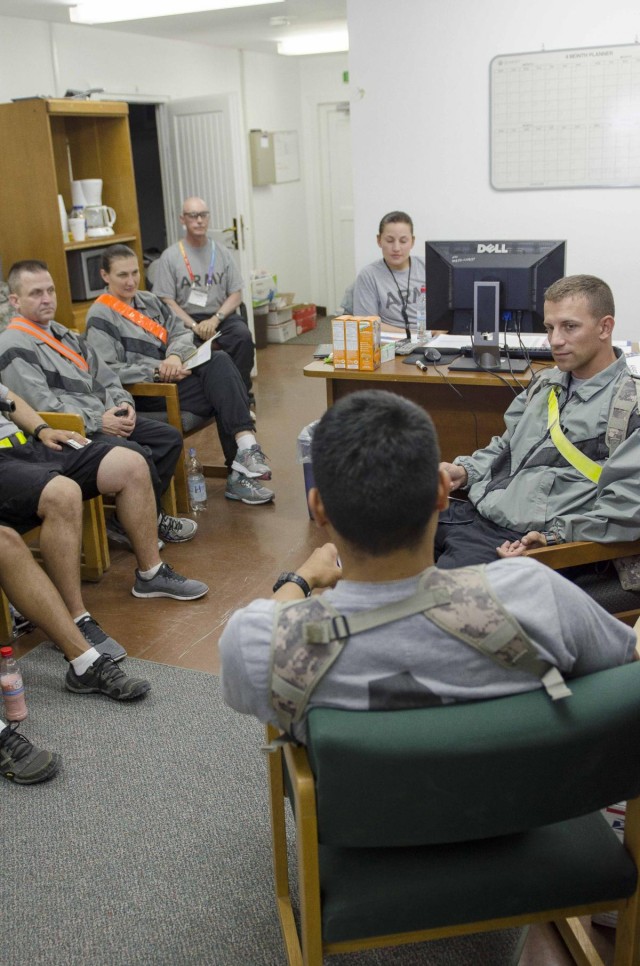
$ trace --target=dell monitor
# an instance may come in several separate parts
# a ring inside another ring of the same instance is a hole
[[[427,242],[425,248],[425,263],[428,325],[431,330],[442,329],[453,333],[472,334],[474,327],[474,300],[477,312],[478,283],[496,283],[500,331],[527,332],[543,331],[544,291],[565,273],[565,241],[477,241],[449,241]]]

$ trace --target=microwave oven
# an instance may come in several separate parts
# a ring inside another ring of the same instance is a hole
[[[83,301],[96,298],[104,292],[106,286],[100,274],[102,256],[106,247],[80,250],[67,253],[67,260],[72,301]]]

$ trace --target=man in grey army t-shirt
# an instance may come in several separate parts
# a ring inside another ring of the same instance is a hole
[[[194,335],[203,340],[209,339],[217,331],[221,332],[214,346],[227,352],[239,370],[253,404],[251,373],[255,357],[255,346],[247,324],[238,311],[242,301],[242,279],[230,252],[208,237],[210,213],[205,201],[198,197],[191,197],[184,200],[180,220],[186,230],[184,239],[166,249],[159,258],[153,289],[154,294],[164,301]]]

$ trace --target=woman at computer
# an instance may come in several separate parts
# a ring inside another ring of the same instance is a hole
[[[380,223],[377,243],[382,253],[382,258],[368,265],[360,271],[355,282],[353,297],[353,314],[357,316],[379,315],[385,329],[393,331],[406,330],[408,326],[415,330],[417,304],[422,288],[425,284],[425,265],[423,257],[411,255],[415,241],[413,222],[409,215],[401,211],[392,211],[384,216]]]

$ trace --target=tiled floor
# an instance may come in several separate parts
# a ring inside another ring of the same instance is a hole
[[[208,509],[197,517],[201,529],[194,542],[168,548],[163,555],[179,572],[207,581],[211,591],[204,599],[187,604],[166,600],[140,601],[131,596],[134,559],[127,551],[112,548],[112,567],[99,584],[84,584],[85,602],[95,616],[133,657],[216,673],[219,668],[217,642],[226,619],[234,609],[259,596],[270,596],[273,581],[282,570],[294,569],[323,538],[310,520],[306,508],[302,467],[296,462],[296,438],[301,428],[324,412],[325,388],[322,380],[303,378],[302,367],[312,358],[312,348],[307,345],[272,345],[258,353],[259,376],[256,381],[258,437],[271,462],[276,500],[274,505],[251,507],[224,499],[224,480],[208,480]],[[572,961],[552,926],[532,928],[520,966],[570,966]],[[201,458],[222,462],[214,427],[190,439]],[[18,654],[38,644],[42,634],[35,632],[19,641]],[[607,953],[612,952],[608,930],[599,930],[596,939],[603,942]]]

